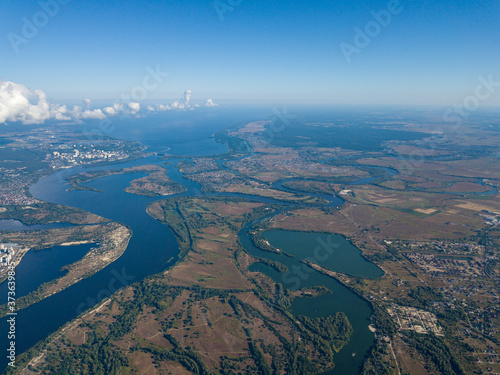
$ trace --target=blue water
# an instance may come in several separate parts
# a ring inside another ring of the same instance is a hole
[[[42,284],[56,279],[65,275],[68,271],[60,269],[66,265],[71,264],[81,259],[94,245],[86,244],[75,246],[58,246],[46,249],[38,250],[31,250],[26,253],[19,264],[16,268],[16,299],[27,295],[38,288]],[[8,283],[5,280],[0,286],[0,296],[6,299]],[[6,301],[1,302],[6,304]]]
[[[300,259],[307,259],[314,263],[332,271],[341,272],[355,277],[370,278],[377,278],[383,276],[383,271],[374,264],[368,261],[362,256],[362,252],[350,242],[340,235],[336,235],[323,233],[303,232],[276,230],[270,230],[262,234],[262,237],[266,239],[272,246],[283,250],[288,254],[292,255]]]
[[[247,224],[239,234],[240,241],[245,250],[254,256],[268,259],[279,262],[287,266],[289,271],[282,274],[272,268],[260,263],[252,264],[249,270],[261,272],[286,288],[294,290],[321,285],[329,289],[332,293],[312,298],[308,297],[295,298],[292,302],[291,310],[294,315],[304,315],[310,317],[324,317],[340,312],[344,312],[352,326],[353,332],[347,344],[334,357],[335,366],[333,370],[327,371],[324,375],[359,375],[365,357],[374,343],[374,335],[368,329],[372,312],[370,305],[364,300],[336,280],[313,269],[301,263],[302,259],[307,259],[324,267],[344,273],[344,266],[351,274],[367,278],[373,278],[380,277],[383,273],[380,269],[360,256],[360,251],[342,237],[334,235],[330,242],[327,234],[323,234],[275,230],[266,232],[262,235],[274,246],[295,257],[289,257],[281,254],[262,251],[254,246],[248,233],[252,224]],[[322,240],[327,246],[319,246],[322,251],[315,253],[315,249],[322,243],[317,240]],[[333,250],[328,257],[327,247]]]
[[[239,108],[209,109],[199,108],[194,111],[179,112],[175,111],[168,111],[150,115],[146,118],[120,119],[109,125],[110,132],[105,135],[115,138],[134,140],[148,146],[148,151],[165,152],[176,155],[186,155],[199,156],[212,155],[227,152],[227,146],[215,142],[211,135],[217,132],[232,127],[267,118],[273,115],[272,108],[238,107]],[[90,122],[82,126],[82,131],[95,131],[99,129],[99,122]]]

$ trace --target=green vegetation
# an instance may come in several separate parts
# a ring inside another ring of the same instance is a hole
[[[362,375],[392,375],[393,373],[392,369],[388,364],[386,359],[389,354],[386,343],[383,343],[379,340],[376,345],[372,348],[368,357],[365,361],[362,371]]]
[[[87,342],[81,346],[76,348],[70,353],[50,353],[47,357],[47,363],[43,373],[48,374],[60,375],[75,374],[116,375],[120,374],[122,369],[129,365],[127,358],[123,356],[117,347],[104,338],[100,337],[95,332],[90,331],[87,336]]]
[[[357,150],[366,152],[379,151],[383,151],[383,143],[390,140],[395,140],[406,141],[423,139],[429,135],[415,132],[356,126],[336,126],[330,125],[316,126],[312,126],[302,123],[297,120],[288,125],[286,131],[277,133],[270,141],[271,144],[282,147],[295,147],[312,143],[317,147],[329,147],[327,148],[339,147],[351,150]]]
[[[281,250],[274,247],[270,245],[268,241],[261,236],[261,232],[259,231],[255,231],[250,233],[252,242],[256,247],[264,251],[275,253],[281,253]]]
[[[251,341],[249,343],[249,350],[258,370],[258,373],[264,375],[271,375],[271,371],[262,353],[259,349],[257,345]]]
[[[43,152],[38,151],[26,150],[10,147],[4,147],[0,149],[0,167],[5,168],[17,168],[21,166],[25,167],[24,171],[28,173],[33,173],[39,170],[47,167],[47,163],[43,161],[45,156]]]
[[[257,258],[257,262],[255,263],[261,263],[272,268],[278,272],[281,273],[285,273],[288,269],[288,267],[279,262],[263,258]]]
[[[134,328],[134,323],[143,305],[148,302],[157,294],[147,284],[143,283],[135,286],[134,293],[135,298],[129,301],[123,302],[123,306],[122,313],[116,317],[116,321],[108,326],[109,330],[106,334],[100,327],[100,324],[90,325],[91,331],[86,342],[79,346],[73,346],[71,353],[48,353],[44,373],[49,374],[79,374],[88,373],[100,375],[115,374],[119,374],[122,367],[128,366],[128,361],[121,351],[113,342],[121,338],[128,333]],[[66,345],[71,345],[70,341],[66,340]]]
[[[298,318],[305,327],[311,332],[313,332],[316,336],[312,341],[319,341],[318,337],[328,342],[331,342],[334,350],[338,352],[342,346],[346,344],[352,333],[352,327],[348,320],[346,315],[342,312],[332,315],[320,318],[311,318],[304,316],[298,316]]]
[[[396,326],[392,318],[388,313],[385,308],[372,304],[373,310],[373,314],[371,319],[373,324],[376,328],[379,334],[383,336],[387,336],[392,338],[397,332]]]
[[[219,155],[219,157],[223,157],[225,158],[233,156],[236,154],[247,153],[249,152],[249,148],[247,144],[244,140],[228,135],[228,130],[223,130],[215,133],[214,137],[216,142],[227,145],[228,149],[229,149],[228,153],[223,155]]]
[[[193,241],[191,235],[189,228],[185,220],[186,219],[179,206],[179,200],[170,200],[162,201],[161,212],[153,211],[153,207],[155,208],[158,206],[149,205],[147,209],[150,215],[158,219],[172,230],[180,246],[182,255],[186,253],[191,247]]]
[[[396,298],[395,301],[397,304],[405,306],[410,306],[427,310],[431,310],[433,302],[442,301],[443,298],[441,294],[434,288],[426,286],[427,287],[417,286],[416,288],[412,288],[407,298]]]
[[[275,289],[274,303],[281,309],[288,312],[291,306],[291,297],[290,290],[283,287],[282,283],[277,283]]]
[[[76,208],[43,202],[30,205],[28,209],[23,206],[5,206],[5,211],[0,212],[0,219],[4,219],[17,220],[26,225],[31,225],[57,223],[86,224],[97,222],[102,222],[106,221],[105,219]]]
[[[443,339],[432,334],[424,335],[409,331],[405,333],[408,340],[408,344],[415,348],[420,353],[433,365],[433,371],[437,371],[444,375],[465,375],[465,373],[457,360]]]
[[[281,335],[274,321],[263,315],[256,309],[248,304],[234,297],[230,297],[229,301],[236,315],[241,319],[246,315],[261,319],[265,325],[279,340],[284,349],[283,353],[286,357],[281,359],[281,363],[275,363],[275,366],[286,371],[286,373],[297,375],[318,373],[330,363],[332,363],[334,344],[324,339],[317,333],[309,330],[304,326],[296,326],[303,338],[303,342],[295,342],[291,343]],[[321,358],[316,362],[312,362],[307,356],[305,349],[305,344],[311,344],[322,354]],[[284,290],[278,286],[277,295]]]
[[[340,233],[359,244],[366,259],[382,264],[387,275],[377,280],[360,279],[340,274],[332,276],[360,296],[369,296],[373,303],[371,322],[377,330],[378,340],[364,363],[363,375],[395,374],[394,353],[404,375],[420,365],[430,373],[451,374],[478,373],[489,365],[485,348],[498,352],[498,310],[492,302],[500,269],[498,225],[482,229],[484,212],[498,211],[498,195],[475,197],[435,193],[459,182],[472,184],[480,181],[498,186],[498,159],[486,161],[485,152],[494,154],[498,140],[478,127],[484,146],[470,144],[469,133],[463,132],[458,139],[449,134],[445,144],[433,144],[430,151],[421,140],[429,136],[428,129],[410,121],[380,128],[328,122],[305,124],[298,121],[291,122],[286,131],[254,143],[260,132],[241,132],[243,139],[232,137],[227,130],[214,135],[215,140],[228,146],[229,152],[202,160],[189,159],[178,166],[205,178],[200,172],[220,169],[220,173],[213,173],[213,186],[237,185],[237,191],[285,201],[301,206],[302,216],[290,210],[270,224],[266,220],[252,228],[251,239],[256,247],[269,252],[282,253],[261,236],[263,230],[275,224],[289,230],[310,230]],[[291,291],[267,278],[246,271],[253,258],[243,252],[236,236],[244,224],[274,212],[280,206],[248,201],[242,206],[237,198],[171,198],[148,207],[148,212],[173,230],[184,256],[172,270],[126,289],[127,297],[117,297],[118,309],[99,313],[87,323],[79,323],[84,338],[77,344],[64,340],[49,348],[41,373],[144,373],[151,364],[144,368],[136,367],[137,354],[145,354],[158,369],[170,361],[194,374],[233,373],[286,374],[315,374],[333,366],[335,353],[351,338],[352,328],[344,313],[318,318],[292,315],[290,307],[294,297],[313,296],[328,292],[322,289]],[[75,210],[54,205],[34,204],[31,210],[7,205],[0,218],[16,218],[26,224],[59,222],[94,223],[98,220]],[[445,337],[396,330],[395,321],[384,308],[388,302],[434,312]],[[452,274],[437,271],[406,256],[410,254],[460,256],[479,264],[477,273],[465,276],[458,267]],[[51,147],[18,153],[9,146],[0,152],[1,167],[12,168],[29,163],[28,172],[46,167],[45,154],[50,154]],[[324,207],[306,210],[305,205],[322,205],[326,203],[320,199],[287,193],[271,187],[273,181],[289,179],[293,176],[311,177],[284,182],[282,186],[305,193],[333,194],[340,189],[353,191],[343,196],[347,203],[340,208]],[[160,185],[175,192],[176,186],[161,177],[157,175],[134,184],[143,194],[156,195]],[[95,190],[80,184],[118,171],[97,171],[69,178],[72,188]],[[446,245],[452,241],[478,244],[480,248],[459,251]],[[280,262],[257,258],[260,262],[282,274],[288,268]],[[408,174],[401,167],[414,155],[421,155],[418,166]],[[350,181],[367,176],[376,178],[365,185],[349,186]],[[395,177],[387,169],[363,166],[359,163],[397,169],[401,172]],[[54,170],[74,163],[55,160]],[[333,166],[346,167],[343,175],[337,177]],[[206,349],[219,344],[221,356]],[[417,242],[433,241],[432,249]],[[255,154],[250,153],[252,144],[259,148]],[[256,179],[264,184],[255,185],[248,179]],[[82,237],[76,230],[70,239]],[[102,146],[113,150],[114,143]],[[454,151],[451,158],[446,157],[447,151]]]
[[[111,324],[98,318],[79,325],[86,332],[86,343],[76,345],[63,336],[60,343],[50,345],[41,373],[46,374],[109,374],[128,373],[132,366],[120,342],[126,342],[130,347],[129,353],[141,352],[151,354],[155,365],[172,360],[194,374],[207,375],[215,373],[206,367],[202,358],[195,348],[181,344],[177,338],[166,332],[177,324],[170,319],[159,318],[164,337],[172,347],[159,346],[146,340],[137,338],[131,339],[128,335],[133,335],[144,311],[152,308],[157,317],[161,316],[160,312],[170,312],[173,305],[183,292],[190,291],[189,305],[180,310],[179,319],[191,308],[192,303],[199,302],[205,304],[214,298],[231,306],[238,320],[245,324],[257,319],[263,322],[264,326],[278,338],[284,350],[278,353],[274,345],[265,345],[261,339],[255,339],[252,328],[243,327],[247,337],[248,355],[239,358],[220,356],[220,374],[230,374],[232,370],[241,368],[248,372],[262,374],[276,374],[283,370],[288,374],[300,375],[317,373],[331,362],[333,350],[338,350],[339,341],[347,340],[351,332],[351,328],[344,314],[340,313],[328,318],[310,319],[302,316],[298,318],[304,325],[298,326],[303,342],[291,342],[282,335],[278,323],[235,296],[238,291],[209,289],[197,287],[176,287],[165,284],[161,277],[153,277],[132,285],[133,298],[124,298],[123,293],[110,303],[110,309],[115,304],[120,307]],[[307,359],[306,345],[318,345],[322,354],[321,358],[314,362]],[[270,367],[263,354],[269,354],[274,358]],[[27,354],[25,359],[32,357],[35,353],[31,350]],[[252,359],[253,365],[243,364],[248,358]],[[193,326],[193,324],[185,321],[183,327]],[[18,369],[10,372],[17,373]]]
[[[158,363],[162,361],[174,361],[179,363],[187,370],[196,375],[208,375],[212,374],[204,364],[200,356],[190,347],[184,348],[182,346],[172,335],[164,334],[164,336],[174,347],[174,349],[167,349],[156,346],[149,346],[141,348],[144,352],[152,354],[154,361]]]

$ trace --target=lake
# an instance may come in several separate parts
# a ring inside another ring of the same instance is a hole
[[[362,252],[350,242],[346,240],[343,236],[324,233],[300,232],[280,230],[272,230],[264,232],[263,237],[268,240],[271,245],[277,248],[282,249],[287,253],[294,256],[299,259],[307,259],[323,267],[333,271],[340,272],[353,276],[371,279],[381,277],[384,272],[378,267],[361,256]]]
[[[249,223],[239,234],[239,238],[242,245],[251,255],[276,261],[286,265],[289,271],[282,274],[272,268],[261,263],[254,263],[249,270],[262,272],[277,283],[281,283],[286,288],[293,290],[322,285],[329,289],[333,293],[314,297],[306,297],[296,298],[292,301],[291,310],[294,315],[304,315],[312,318],[329,316],[338,312],[344,312],[353,328],[353,333],[348,343],[334,356],[335,368],[325,373],[329,375],[359,375],[365,357],[374,343],[374,335],[368,328],[372,311],[368,303],[336,280],[313,269],[302,263],[301,260],[308,259],[326,268],[339,272],[348,273],[355,276],[373,279],[381,276],[384,272],[375,265],[367,261],[361,255],[361,251],[341,236],[322,233],[317,233],[274,230],[264,232],[263,236],[273,247],[278,248],[293,257],[281,254],[263,251],[254,246],[248,232],[254,223]],[[317,252],[318,246],[322,250]]]

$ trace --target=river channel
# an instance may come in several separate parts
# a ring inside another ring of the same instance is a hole
[[[67,191],[65,178],[84,171],[121,168],[150,164],[166,165],[156,157],[147,157],[122,164],[89,168],[77,167],[55,173],[40,180],[30,190],[35,198],[45,201],[79,208],[129,226],[133,232],[129,245],[123,255],[117,260],[92,276],[54,295],[18,312],[16,318],[16,351],[17,355],[27,350],[56,330],[120,288],[160,272],[173,265],[178,259],[179,247],[171,231],[146,213],[146,208],[149,203],[162,198],[154,198],[129,194],[124,192],[130,181],[139,177],[135,174],[109,176],[92,181],[86,184],[102,191]],[[370,305],[332,278],[311,269],[307,280],[301,280],[299,285],[284,285],[291,288],[324,285],[333,293],[308,299],[301,298],[295,299],[291,308],[294,313],[316,317],[328,315],[341,311],[345,312],[354,330],[351,340],[334,358],[337,367],[327,374],[358,374],[363,360],[374,340],[374,335],[367,329],[371,312]],[[345,251],[348,257],[345,264],[350,264],[347,270],[340,266],[335,270],[348,273],[354,266],[348,262],[357,262],[369,268],[369,272],[356,275],[363,277],[380,277],[381,271],[359,255],[360,251],[344,242],[338,252]],[[201,187],[195,182],[185,179],[175,166],[179,160],[170,160],[167,168],[169,176],[186,187],[188,191],[176,195],[191,196],[200,194]],[[276,254],[262,252],[253,246],[247,232],[254,223],[249,223],[239,234],[242,245],[252,254],[272,259]],[[0,332],[6,332],[0,341],[0,348],[5,354],[8,347],[7,333],[8,327],[7,317],[0,320]],[[281,256],[279,261],[291,267],[305,257],[305,253],[294,258]],[[239,194],[222,194],[226,196],[237,196],[269,203],[278,203],[274,200]],[[278,282],[283,282],[282,275],[264,267],[260,270]],[[330,205],[341,205],[342,201],[334,196],[329,196]],[[0,356],[0,367],[5,368],[7,361],[5,356]],[[294,252],[292,248],[287,247],[287,251]],[[40,264],[48,260],[40,259]],[[304,243],[311,242],[307,238]],[[286,203],[289,208],[294,206]],[[340,237],[335,239],[342,242]]]

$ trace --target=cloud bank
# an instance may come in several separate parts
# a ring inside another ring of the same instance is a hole
[[[190,110],[201,107],[200,105],[196,104],[192,106],[190,102],[191,98],[192,90],[186,90],[182,98],[174,102],[170,105],[166,104],[165,105],[161,104],[154,106],[148,106],[147,109],[149,111],[158,111],[179,110]],[[203,105],[203,107],[218,107],[218,105],[214,103],[213,99],[207,99]]]
[[[35,124],[40,123],[52,117],[63,119],[66,108],[61,107],[52,109],[46,99],[46,94],[40,90],[31,90],[22,85],[11,82],[0,82],[0,123],[11,121],[20,121],[26,124]]]
[[[182,110],[191,108],[190,104],[190,100],[192,91],[188,90],[187,89],[184,93],[183,97],[179,100],[174,102],[171,106],[172,109],[177,109]]]
[[[87,119],[103,119],[109,116],[116,116],[121,115],[125,116],[132,115],[137,116],[141,109],[141,104],[137,102],[119,103],[100,109],[91,109],[92,104],[92,100],[88,98],[83,98],[82,101],[83,106],[76,105],[69,108],[65,105],[61,105],[52,103],[47,99],[47,95],[40,89],[30,89],[23,85],[8,81],[0,81],[0,124],[11,122],[20,122],[27,125],[34,124],[40,124],[47,120],[72,121],[79,121]],[[147,111],[191,110],[200,105],[191,106],[190,102],[192,91],[186,90],[182,98],[176,101],[170,105],[166,104],[161,104],[154,106],[147,106]],[[203,107],[215,107],[217,106],[212,99],[207,99]]]
[[[207,99],[205,102],[204,106],[207,107],[217,107],[218,105],[214,103],[215,102],[211,99]]]

